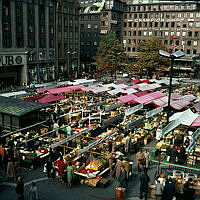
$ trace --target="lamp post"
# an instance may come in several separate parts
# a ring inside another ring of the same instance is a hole
[[[169,76],[170,78],[169,86],[168,105],[167,119],[167,123],[169,123],[170,112],[171,110],[170,103],[171,99],[172,87],[173,69],[174,60],[184,56],[185,55],[184,52],[183,52],[179,50],[173,53],[174,54],[169,54],[168,52],[161,50],[159,50],[159,55],[169,59],[171,60],[171,64]]]

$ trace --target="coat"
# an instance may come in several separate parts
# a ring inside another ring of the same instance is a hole
[[[74,176],[74,168],[72,166],[68,166],[67,169],[67,179],[68,183],[72,183],[71,182]]]
[[[118,186],[125,188],[127,187],[127,174],[125,170],[122,171],[121,169],[120,174],[118,180],[120,185]]]
[[[148,175],[149,174],[145,174],[145,173],[141,175],[140,178],[140,191],[143,192],[148,192],[148,185],[150,181],[150,179]]]
[[[8,177],[13,177],[11,178],[16,177],[16,175],[15,166],[13,161],[9,161],[7,165],[7,173]]]
[[[15,189],[15,190],[18,195],[18,196],[22,196],[23,198],[24,194],[24,182],[23,181],[19,181],[18,180],[17,185]]]
[[[175,185],[174,184],[170,182],[166,182],[163,192],[163,194],[162,199],[165,200],[172,200],[175,194]]]
[[[155,195],[161,196],[163,191],[163,185],[159,183],[158,184],[157,182],[156,187]]]
[[[115,178],[118,179],[121,171],[121,166],[123,165],[122,161],[118,160],[115,167]]]
[[[38,191],[37,186],[32,187],[32,185],[29,192],[29,200],[37,200],[38,198]]]

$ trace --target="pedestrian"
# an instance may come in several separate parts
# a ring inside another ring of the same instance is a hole
[[[147,200],[147,198],[149,186],[150,179],[147,173],[147,169],[145,168],[144,167],[144,172],[140,177],[140,199],[143,199],[143,195],[144,193],[145,200]]]
[[[109,155],[108,153],[108,161],[110,172],[114,171],[113,170],[113,164],[114,156],[112,151]]]
[[[121,167],[123,164],[120,158],[119,159],[118,157],[117,162],[114,169],[115,178],[118,180],[120,174],[121,168]]]
[[[73,186],[72,185],[72,183],[74,176],[74,169],[71,162],[70,162],[67,168],[67,179],[69,187]]]
[[[176,161],[178,157],[178,152],[176,148],[174,147],[176,146],[172,146],[170,155],[170,159],[169,162],[174,163],[176,163]]]
[[[16,175],[15,165],[14,162],[14,158],[11,156],[8,157],[7,168],[7,174],[9,178],[14,179],[15,179]]]
[[[55,168],[57,168],[58,177],[59,177],[61,181],[62,179],[62,178],[64,175],[65,165],[62,157],[59,158],[54,162],[55,166]]]
[[[123,165],[127,175],[127,181],[129,179],[129,175],[131,171],[131,166],[126,156],[123,161]]]
[[[145,155],[143,151],[142,152],[142,148],[136,155],[137,164],[138,170],[138,172],[141,172],[143,167],[144,164],[145,166]]]
[[[149,166],[149,161],[150,155],[148,151],[147,152],[147,148],[144,153],[145,161],[145,166],[148,170]]]
[[[163,190],[163,186],[160,182],[159,180],[156,180],[157,183],[156,184],[155,199],[156,200],[161,200]]]
[[[186,163],[187,158],[186,151],[183,145],[182,145],[179,153],[178,154],[178,164],[183,165],[184,165],[185,161]]]
[[[186,148],[190,145],[190,141],[189,137],[186,137],[185,142],[184,140],[184,145]]]
[[[183,199],[186,200],[194,200],[195,192],[195,190],[191,187],[193,186],[192,182],[192,178],[189,178],[187,182],[184,184],[183,193]]]
[[[131,143],[131,139],[129,135],[126,136],[125,145],[125,151],[126,155],[129,155],[130,153]]]
[[[51,161],[47,160],[46,167],[47,174],[48,178],[52,178],[52,174],[51,173],[53,169],[53,166]]]
[[[18,197],[18,200],[24,200],[24,183],[22,177],[18,177],[17,185],[15,189],[16,192]]]
[[[118,179],[119,183],[119,187],[121,187],[126,188],[127,186],[127,174],[123,165],[122,165],[120,169],[120,173]]]
[[[157,142],[160,142],[162,135],[162,125],[161,125],[157,128],[156,133],[156,138]]]
[[[162,200],[172,200],[174,198],[175,194],[175,185],[170,177],[165,183],[165,185],[163,191]]]
[[[35,183],[33,181],[29,191],[29,200],[38,200],[38,189]]]

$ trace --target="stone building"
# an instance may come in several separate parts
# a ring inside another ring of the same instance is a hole
[[[79,53],[80,49],[79,32],[79,4],[78,0],[59,0],[55,1],[49,0],[0,0],[0,81],[0,85],[29,84],[32,82],[39,82],[37,83],[66,79],[73,76],[77,76],[79,68]]]

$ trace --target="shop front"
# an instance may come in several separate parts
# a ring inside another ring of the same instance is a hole
[[[1,88],[9,87],[15,85],[25,85],[27,82],[27,55],[23,52],[7,53],[9,52],[2,53],[1,51],[0,56],[0,69],[1,67],[0,82]]]

